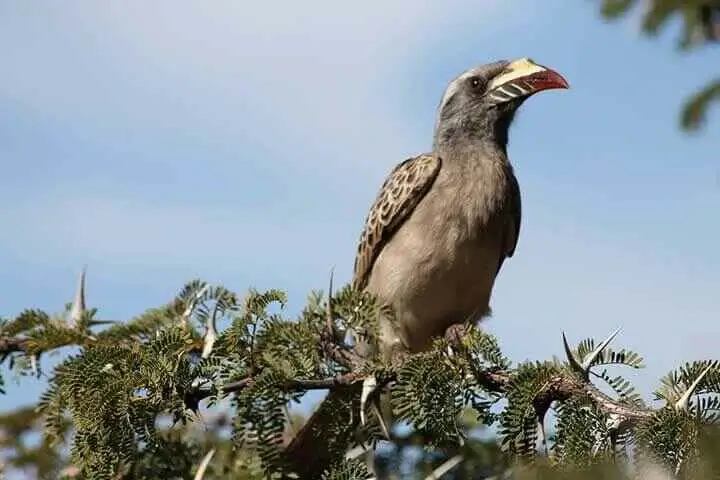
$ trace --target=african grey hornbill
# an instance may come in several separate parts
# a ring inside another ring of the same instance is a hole
[[[429,347],[433,338],[443,334],[449,326],[480,319],[489,312],[489,302],[494,282],[504,260],[514,254],[520,228],[521,210],[520,190],[507,154],[508,130],[518,107],[530,96],[542,90],[568,87],[566,80],[555,71],[524,58],[513,61],[500,61],[470,69],[449,83],[438,109],[432,152],[408,159],[396,166],[384,183],[369,213],[360,240],[355,263],[353,286],[375,294],[380,304],[392,307],[394,322],[380,314],[380,353],[388,358],[395,350],[417,352]],[[288,454],[305,456],[303,475],[319,475],[306,463],[327,460],[321,451],[328,421],[346,421],[349,433],[357,416],[348,413],[349,405],[357,406],[357,390],[347,389],[332,392],[289,446]],[[303,451],[303,443],[315,452]]]

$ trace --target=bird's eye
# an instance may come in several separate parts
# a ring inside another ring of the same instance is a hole
[[[471,77],[469,80],[469,85],[471,89],[477,92],[483,90],[485,86],[485,83],[481,77],[475,76],[476,77]]]

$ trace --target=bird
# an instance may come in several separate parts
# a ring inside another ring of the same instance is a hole
[[[393,168],[381,188],[367,215],[357,248],[352,284],[354,289],[369,292],[379,304],[379,334],[377,352],[387,360],[397,352],[423,352],[451,326],[480,321],[489,314],[491,296],[496,279],[506,259],[514,256],[520,232],[522,212],[520,187],[508,155],[508,132],[518,109],[528,98],[541,91],[570,88],[561,73],[526,58],[503,60],[472,67],[448,83],[437,110],[431,151],[406,159]],[[331,392],[307,423],[312,431],[313,417],[326,415],[343,402],[348,403],[348,392]],[[382,417],[388,427],[392,416],[383,408]]]
[[[395,317],[394,323],[385,316],[380,317],[380,351],[386,357],[396,348],[414,353],[426,350],[434,338],[443,334],[450,326],[480,319],[489,313],[489,303],[495,280],[505,260],[513,255],[517,246],[521,223],[521,197],[519,185],[507,152],[508,131],[519,106],[536,92],[556,88],[568,88],[568,83],[560,74],[527,58],[511,61],[499,61],[473,68],[461,74],[449,84],[438,107],[432,151],[406,160],[395,167],[385,181],[367,216],[358,246],[353,277],[353,288],[371,293],[381,304],[391,306]]]

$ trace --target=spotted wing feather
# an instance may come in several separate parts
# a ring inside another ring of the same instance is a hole
[[[438,175],[441,165],[441,160],[437,155],[427,154],[405,160],[395,167],[383,184],[377,197],[369,212],[359,243],[355,263],[353,284],[356,289],[364,289],[366,285],[374,263],[381,250],[425,195]]]

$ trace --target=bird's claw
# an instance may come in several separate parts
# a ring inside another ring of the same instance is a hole
[[[451,345],[451,346],[456,348],[461,346],[463,339],[467,336],[468,326],[464,324],[455,324],[447,328],[445,332],[445,338]]]

